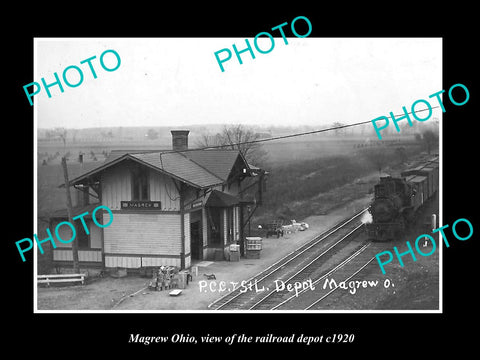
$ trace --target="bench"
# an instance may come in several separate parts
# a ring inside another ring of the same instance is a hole
[[[37,282],[40,283],[46,283],[48,287],[49,285],[50,287],[50,283],[73,282],[81,282],[83,286],[86,274],[52,274],[50,275],[37,275]]]

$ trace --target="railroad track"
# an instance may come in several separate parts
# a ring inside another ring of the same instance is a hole
[[[312,286],[307,289],[303,289],[295,295],[291,295],[281,302],[271,308],[271,310],[322,310],[322,302],[339,289],[342,291],[347,291],[350,289],[340,286],[341,283],[346,284],[366,267],[375,259],[375,256],[372,257],[370,252],[366,251],[373,242],[366,242],[364,245],[336,266],[312,282]],[[335,283],[331,283],[331,279],[334,279]]]
[[[343,221],[331,229],[321,234],[308,243],[287,255],[260,273],[241,283],[249,286],[240,286],[213,302],[207,307],[217,310],[270,310],[280,303],[294,291],[299,292],[298,284],[304,286],[308,285],[320,276],[319,272],[325,269],[334,267],[344,255],[336,255],[344,252],[351,253],[356,251],[364,244],[352,243],[347,241],[358,234],[363,225],[360,218],[367,209],[363,209],[352,217]]]
[[[306,306],[304,310],[322,310],[321,302],[340,288],[339,286],[328,289],[319,282],[318,287],[320,294],[316,293],[314,294],[319,297],[310,304]],[[352,273],[347,277],[341,280],[340,283],[342,282],[346,283],[354,277],[374,260],[375,260],[375,256],[371,257],[365,262],[360,266],[354,261],[350,261],[348,264],[349,267],[352,267]],[[326,290],[328,291],[325,294],[320,292]]]

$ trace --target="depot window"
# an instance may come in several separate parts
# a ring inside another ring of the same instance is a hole
[[[76,240],[78,243],[78,247],[79,249],[83,249],[90,248],[90,236],[86,234],[85,230],[83,226],[76,226]]]
[[[148,169],[144,168],[137,168],[132,170],[132,200],[149,200],[149,188],[148,173]]]

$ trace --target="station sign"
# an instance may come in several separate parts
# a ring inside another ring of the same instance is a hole
[[[121,209],[128,209],[147,210],[160,210],[161,208],[161,201],[141,201],[133,200],[131,201],[121,201]]]

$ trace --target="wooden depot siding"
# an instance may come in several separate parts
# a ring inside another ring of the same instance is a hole
[[[224,188],[223,192],[227,193],[233,196],[237,196],[239,191],[238,183],[237,181],[233,181],[235,182],[231,182],[229,185],[225,185]]]
[[[181,265],[180,257],[156,257],[145,255],[139,255],[111,256],[105,255],[105,268],[124,268],[137,269],[143,267],[175,266],[180,267]],[[189,267],[191,263],[190,262],[190,257],[185,262],[185,267]]]
[[[86,223],[90,233],[89,237],[90,239],[90,244],[89,248],[79,248],[78,253],[79,261],[81,262],[102,263],[102,229],[98,227],[91,221],[87,219]],[[53,261],[73,261],[72,247],[72,243],[75,239],[71,242],[65,243],[59,241],[55,241],[57,248],[53,249]],[[62,239],[69,240],[72,236],[72,231],[70,227],[66,225],[63,225],[58,228],[58,234]],[[62,221],[54,221],[51,228],[52,235],[56,238],[55,230],[56,226]],[[84,231],[83,226],[78,219],[78,223],[75,223],[77,227],[77,231]]]
[[[93,248],[102,248],[102,228],[101,228],[97,226],[92,222],[90,222],[89,230],[90,232],[90,247]]]
[[[90,243],[89,248],[96,249],[102,249],[102,229],[94,224],[92,220],[85,220],[89,230],[89,235]],[[69,240],[72,236],[72,231],[70,227],[66,225],[63,225],[58,228],[58,234],[62,239]],[[59,241],[55,241],[57,248],[61,248],[72,249],[72,242],[66,243]],[[55,239],[56,239],[55,229],[59,223],[67,220],[61,220],[53,221],[50,230]],[[84,231],[83,226],[80,220],[74,221],[77,231]]]
[[[239,240],[238,239],[238,220],[237,216],[238,208],[239,207],[235,206],[232,211],[233,211],[233,215],[232,213],[233,219],[233,241]]]
[[[223,222],[223,243],[224,245],[227,244],[228,238],[228,224],[227,213],[227,209],[224,208],[222,212]]]
[[[102,263],[102,249],[93,249],[85,250],[79,249],[78,252],[79,262],[95,262]],[[71,248],[58,248],[53,250],[53,261],[73,261],[73,256]]]
[[[150,170],[149,174],[150,184],[150,201],[161,201],[162,210],[167,211],[180,211],[180,199],[178,191],[174,183],[173,179],[163,174]]]
[[[190,227],[190,213],[185,213],[184,216],[185,216],[184,223],[185,246],[185,255],[189,255],[191,251],[191,246]]]
[[[207,252],[208,238],[208,225],[206,208],[204,206],[202,209],[202,231],[203,249],[203,253],[202,258],[205,259],[207,258],[208,250]]]
[[[105,267],[118,267],[135,268],[149,266],[171,265],[180,266],[181,240],[180,223],[181,225],[180,214],[150,214],[146,213],[132,214],[122,214],[118,212],[114,216],[115,226],[111,226],[104,229],[105,260]],[[190,257],[190,226],[189,214],[185,214],[185,266],[189,267],[191,262]],[[104,214],[104,221],[108,221],[108,214]]]
[[[235,225],[235,240],[240,240],[240,228],[241,224],[240,219],[240,210],[239,206],[234,208],[235,212],[235,216],[234,218],[236,222]]]
[[[121,201],[127,201],[132,200],[132,193],[131,174],[130,167],[126,166],[113,166],[106,171],[102,176],[102,201],[103,205],[107,206],[112,210],[121,210]],[[176,187],[172,179],[165,175],[150,169],[148,172],[150,188],[150,201],[161,201],[161,209],[164,211],[179,211],[179,195]]]
[[[106,254],[112,253],[117,254],[144,254],[169,255],[179,255],[181,251],[180,238],[181,234],[180,229],[180,214],[150,214],[145,213],[131,214],[114,213],[114,225],[104,228],[104,245]],[[108,214],[104,214],[104,221],[108,221]]]
[[[130,171],[127,167],[113,166],[104,173],[103,172],[101,181],[102,187],[101,191],[102,195],[102,204],[108,207],[112,210],[120,210],[122,200],[131,200],[131,180]]]
[[[149,212],[144,210],[124,212],[121,208],[121,201],[132,200],[131,177],[130,167],[138,165],[130,164],[127,166],[115,166],[107,170],[102,176],[102,203],[114,211],[114,219],[112,225],[104,229],[105,267],[120,267],[135,268],[143,266],[180,265],[181,242],[181,230],[180,200],[178,191],[173,179],[164,174],[148,169],[149,187],[149,201],[161,201],[161,211],[173,213],[161,213]],[[185,216],[185,265],[190,266],[190,223],[188,212]],[[108,217],[103,220],[109,221]]]

